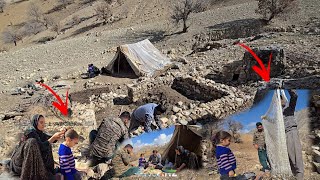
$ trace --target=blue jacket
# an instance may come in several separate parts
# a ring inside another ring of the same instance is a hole
[[[218,145],[216,148],[216,157],[219,170],[219,173],[222,175],[226,175],[231,171],[236,169],[236,160],[234,155],[231,150],[227,147],[221,146]]]

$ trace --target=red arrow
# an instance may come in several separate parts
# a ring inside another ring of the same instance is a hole
[[[66,102],[64,103],[61,99],[57,94],[57,93],[53,91],[50,87],[45,84],[39,82],[37,83],[49,90],[56,98],[59,102],[60,103],[54,102],[52,102],[52,105],[58,109],[64,116],[67,116],[68,112],[68,91],[67,89],[66,98]]]
[[[261,59],[254,53],[252,49],[251,49],[247,46],[245,44],[239,43],[237,44],[239,45],[246,49],[256,60],[260,66],[260,68],[257,66],[256,65],[252,67],[253,69],[264,81],[269,82],[270,80],[270,66],[272,57],[272,53],[270,54],[269,59],[267,70],[263,64]]]

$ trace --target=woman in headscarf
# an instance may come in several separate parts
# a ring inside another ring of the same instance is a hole
[[[10,164],[10,168],[13,174],[20,176],[20,179],[40,180],[53,178],[54,172],[54,163],[51,144],[55,142],[63,136],[65,131],[64,130],[56,133],[54,135],[50,136],[44,133],[45,125],[45,120],[44,116],[38,114],[33,116],[31,123],[32,127],[26,131],[24,133],[18,145],[14,151],[12,155]]]
[[[178,146],[175,150],[177,156],[175,165],[177,172],[178,172],[185,168],[192,169],[199,169],[198,158],[196,154],[185,149],[184,148],[183,146]]]

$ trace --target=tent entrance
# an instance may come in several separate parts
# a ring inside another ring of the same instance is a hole
[[[197,154],[198,158],[198,162],[200,167],[202,166],[201,146],[202,141],[202,137],[201,137],[196,134],[186,126],[177,126],[176,125],[174,134],[167,147],[163,155],[163,160],[164,162],[167,158],[170,162],[175,162],[176,158],[175,148],[178,146],[182,146],[186,149]],[[192,141],[189,140],[192,139]]]
[[[138,77],[133,70],[127,60],[125,56],[122,52],[119,52],[118,56],[113,65],[113,75],[117,77],[125,77],[134,78],[138,78]]]

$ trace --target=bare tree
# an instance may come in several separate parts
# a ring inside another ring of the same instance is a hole
[[[35,27],[41,28],[42,31],[43,29],[42,27],[37,25],[37,27],[35,22],[42,25],[43,26],[47,29],[49,29],[49,27],[53,25],[53,19],[51,17],[44,15],[43,11],[39,8],[40,7],[34,4],[31,4],[29,8],[29,12],[28,13],[31,21],[26,23],[30,26],[31,24],[34,28]]]
[[[38,6],[33,3],[32,3],[29,8],[28,14],[30,18],[40,23],[42,22],[43,18],[43,13],[39,7],[40,6]]]
[[[60,23],[61,22],[55,21],[52,26],[52,31],[56,32],[57,34],[58,36],[60,32],[62,28],[62,27]]]
[[[106,3],[101,3],[95,10],[97,15],[99,19],[103,20],[103,25],[105,25],[106,24],[108,19],[111,17],[112,17],[112,12],[110,7],[111,6]]]
[[[14,28],[7,29],[2,32],[2,38],[5,44],[6,43],[14,43],[16,47],[17,46],[17,42],[20,40],[22,40],[22,36],[23,38],[21,31],[20,33],[20,29],[13,27]]]
[[[72,25],[76,25],[80,23],[81,22],[81,18],[80,20],[79,16],[76,15],[72,17],[72,22],[71,23]]]
[[[73,1],[75,0],[58,0],[59,4],[60,3],[63,8],[65,8],[69,5],[75,2]]]
[[[36,21],[32,20],[30,21],[28,21],[24,26],[24,34],[28,36],[31,35],[35,35],[42,31],[44,28],[42,24]]]
[[[266,19],[267,23],[269,22],[275,17],[283,13],[289,12],[290,11],[297,7],[297,0],[257,0],[258,2],[258,9],[256,9],[256,13],[258,13],[262,15],[265,21]]]
[[[45,29],[49,29],[49,27],[53,26],[55,22],[54,19],[48,16],[43,16],[43,20],[42,24],[47,28]]]
[[[188,31],[189,26],[187,26],[187,21],[191,13],[196,13],[204,11],[204,7],[202,2],[200,1],[202,0],[182,0],[184,1],[180,3],[175,5],[173,9],[173,14],[171,15],[171,19],[173,19],[177,26],[181,20],[183,23],[183,28],[182,32],[184,33]]]
[[[240,140],[239,131],[243,129],[243,124],[242,126],[241,122],[236,121],[232,119],[228,119],[227,121],[226,119],[226,123],[228,130],[232,133],[233,139],[234,137],[235,142],[240,142]]]
[[[4,12],[4,8],[6,5],[6,1],[4,0],[0,0],[0,13],[3,13]]]

